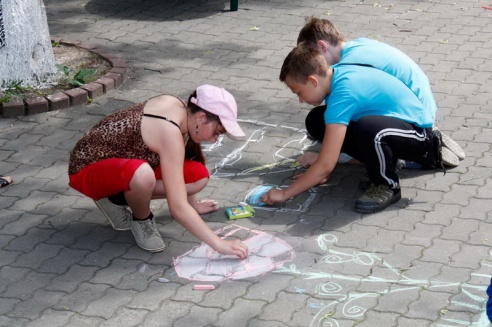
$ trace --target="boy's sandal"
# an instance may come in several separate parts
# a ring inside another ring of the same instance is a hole
[[[0,174],[0,188],[6,187],[7,186],[13,183],[13,181],[11,178],[10,181],[5,178],[4,177],[6,176],[1,176]]]

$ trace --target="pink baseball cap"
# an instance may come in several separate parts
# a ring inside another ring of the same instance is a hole
[[[232,94],[231,94],[223,88],[210,85],[201,85],[196,90],[197,96],[190,99],[191,102],[201,108],[209,112],[218,116],[227,133],[234,138],[244,137],[245,134],[237,123],[237,104]]]

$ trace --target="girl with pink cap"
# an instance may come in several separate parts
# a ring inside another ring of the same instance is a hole
[[[70,186],[94,200],[96,204],[116,230],[131,230],[139,247],[152,252],[164,251],[165,245],[159,232],[150,207],[150,200],[166,198],[171,215],[189,231],[199,239],[221,254],[235,255],[242,259],[247,257],[248,251],[246,245],[238,240],[225,240],[218,237],[198,215],[218,210],[217,202],[212,200],[197,200],[195,195],[208,184],[209,175],[201,149],[200,142],[215,142],[221,134],[225,133],[234,138],[245,136],[237,122],[237,105],[233,96],[225,89],[210,85],[200,85],[189,98],[187,103],[176,97],[168,95],[157,96],[147,101],[109,115],[99,122],[77,143],[70,156],[69,169]]]

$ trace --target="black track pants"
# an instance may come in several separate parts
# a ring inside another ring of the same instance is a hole
[[[349,124],[342,148],[342,152],[346,153],[365,164],[371,182],[377,185],[386,184],[393,188],[399,188],[399,178],[395,171],[397,159],[419,162],[426,153],[428,146],[428,136],[431,130],[420,128],[396,118],[381,116],[365,116],[357,121],[353,121]],[[313,108],[306,119],[306,128],[309,134],[318,141],[322,141],[325,127],[323,115],[325,106]]]

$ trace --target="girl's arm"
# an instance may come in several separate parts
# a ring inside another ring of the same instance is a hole
[[[188,201],[183,175],[183,165],[184,151],[175,146],[171,147],[168,143],[168,148],[159,153],[161,160],[161,167],[164,187],[166,191],[168,204],[171,215],[184,227],[192,234],[218,252],[222,254],[229,254],[236,255],[242,259],[246,258],[248,254],[248,250],[245,244],[237,240],[231,241],[221,239],[209,228]],[[182,138],[178,137],[177,142]]]
[[[235,255],[242,259],[246,258],[248,254],[247,246],[239,240],[224,240],[218,237],[205,223],[194,208],[189,203],[183,175],[183,168],[185,148],[182,135],[179,130],[172,124],[165,121],[148,119],[142,125],[142,133],[145,142],[150,149],[158,154],[160,158],[160,167],[162,171],[162,179],[170,212],[175,219],[192,234],[221,254],[228,254]]]

